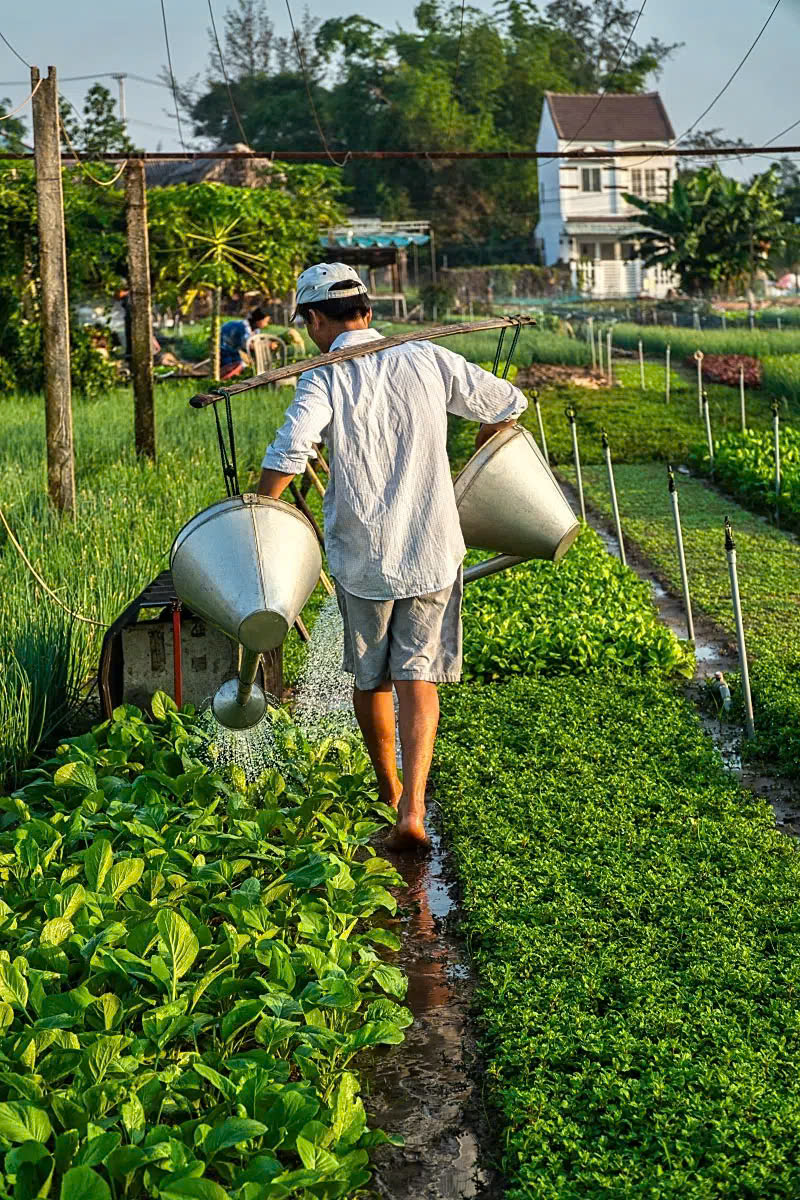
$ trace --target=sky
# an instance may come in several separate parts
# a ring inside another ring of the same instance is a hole
[[[27,61],[45,70],[50,63],[57,66],[64,93],[80,108],[90,81],[66,83],[63,77],[119,71],[155,80],[166,61],[159,0],[67,0],[39,0],[36,5],[0,0],[0,30]],[[724,84],[768,15],[775,0],[647,0],[635,37],[639,42],[655,35],[668,42],[685,42],[652,86],[660,90],[677,135],[691,125]],[[782,0],[771,23],[737,78],[698,128],[720,127],[724,135],[743,138],[750,144],[763,144],[800,117],[800,100],[795,83],[800,65],[800,0]],[[208,0],[165,0],[174,70],[179,81],[205,70],[208,57]],[[169,118],[170,94],[162,88],[130,78],[126,81],[127,112],[134,141],[148,150],[177,148],[174,118]],[[29,90],[26,69],[0,41],[0,95],[18,103]],[[413,0],[378,2],[367,10],[371,18],[386,25],[413,26]],[[309,0],[310,11],[322,19],[366,10],[357,0]],[[269,5],[278,33],[288,33],[285,3],[275,0]],[[729,169],[743,178],[767,165],[766,160],[752,159]],[[781,142],[800,145],[800,124]],[[469,0],[474,6],[491,12],[494,0]],[[213,0],[219,28],[226,0]],[[293,0],[295,18],[302,13],[302,0]],[[106,77],[100,81],[116,91],[117,83]]]

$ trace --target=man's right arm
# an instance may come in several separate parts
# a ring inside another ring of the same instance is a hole
[[[259,490],[262,494],[274,495],[274,488],[278,486],[282,477],[286,479],[281,491],[295,475],[303,473],[309,457],[316,457],[315,445],[322,441],[332,417],[332,410],[327,388],[309,374],[308,378],[301,377],[298,382],[294,400],[287,410],[283,424],[265,453],[262,463],[262,475]]]
[[[499,378],[459,355],[439,347],[435,347],[436,356],[447,392],[447,409],[451,414],[481,423],[476,445],[480,445],[499,429],[514,423],[516,419],[527,407],[528,401],[522,392],[506,380]]]

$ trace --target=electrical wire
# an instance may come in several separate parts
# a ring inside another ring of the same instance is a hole
[[[59,113],[59,124],[62,134],[68,145],[71,152],[74,157],[79,168],[92,182],[101,187],[110,187],[119,179],[126,167],[129,160],[126,158],[112,178],[108,180],[102,180],[98,178],[90,171],[77,152],[70,138],[64,123]]]
[[[32,69],[31,64],[27,62],[0,30],[0,38],[20,62],[29,69]]]
[[[330,150],[328,143],[321,125],[310,87],[308,74],[302,50],[290,7],[289,0],[285,0],[298,60],[300,64],[309,103],[317,131],[327,156],[333,165],[344,166],[350,156],[349,151],[345,156],[342,162],[337,162]]]
[[[456,99],[456,92],[459,80],[463,35],[465,11],[465,0],[462,0],[461,7],[459,35],[457,50],[457,55],[453,81],[448,124],[447,140],[449,141],[452,133],[454,110]]]
[[[40,77],[30,94],[25,100],[14,109],[7,113],[0,115],[0,121],[7,120],[13,117],[27,105],[33,98],[44,80]]]
[[[232,112],[242,138],[243,143],[249,147],[249,141],[245,132],[235,104],[231,85],[225,64],[217,31],[213,8],[212,4],[212,0],[208,0],[208,6],[211,22],[213,35],[216,46],[220,64],[227,90],[230,104]]]
[[[82,615],[70,609],[47,584],[33,566],[19,542],[16,538],[7,520],[2,508],[0,506],[0,521],[5,529],[10,541],[37,582],[50,597],[73,619],[102,628],[107,628],[106,623]]]
[[[160,0],[161,11],[170,79],[175,109],[175,113],[178,130],[179,140],[184,151],[187,149],[182,132],[176,83],[173,69],[165,8],[165,0]]]
[[[648,0],[643,0],[641,7],[629,32],[627,39],[609,76],[608,81],[598,97],[597,101],[583,123],[566,144],[565,150],[576,140],[589,123],[605,97],[608,95],[611,84],[624,59]]]

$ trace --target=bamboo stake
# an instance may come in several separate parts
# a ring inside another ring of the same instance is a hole
[[[697,366],[697,382],[698,402],[699,414],[702,419],[703,413],[703,403],[702,399],[703,393],[703,383],[702,368],[703,352],[697,349],[694,356]]]
[[[714,471],[714,449],[707,392],[703,389],[702,396],[702,400],[703,412],[711,470],[712,476]]]
[[[665,402],[669,404],[670,398],[671,376],[670,371],[671,344],[667,344],[665,354]]]
[[[607,334],[607,368],[608,384],[613,386],[612,355],[612,327],[609,327]]]
[[[744,379],[744,366],[740,364],[739,373],[740,407],[741,415],[741,422],[742,432],[746,432],[747,427],[746,418],[745,386]]]
[[[639,338],[638,345],[638,351],[640,374],[640,386],[641,390],[645,391],[645,382],[644,361],[642,340]]]

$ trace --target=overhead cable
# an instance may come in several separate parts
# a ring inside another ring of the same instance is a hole
[[[10,112],[0,115],[0,121],[7,120],[13,117],[19,112],[32,100],[42,83],[42,78],[40,77],[33,89],[25,100]]]
[[[160,0],[163,27],[171,86],[175,109],[175,113],[179,139],[182,147],[186,152],[186,147],[182,132],[176,81],[173,69],[164,0]]]
[[[227,90],[230,104],[234,118],[240,132],[242,140],[245,145],[249,145],[249,141],[245,132],[235,104],[231,85],[227,71],[217,31],[213,8],[212,4],[212,0],[208,0],[208,6],[211,22],[213,35],[217,50],[219,60]]]
[[[29,69],[31,69],[31,64],[27,62],[11,43],[4,34],[0,30],[0,38],[20,62]]]
[[[326,155],[335,166],[344,166],[351,156],[349,151],[341,163],[336,160],[329,148],[317,111],[310,86],[308,74],[299,38],[294,22],[290,6],[289,0],[285,0],[296,51],[301,70],[310,107],[316,127]]]

